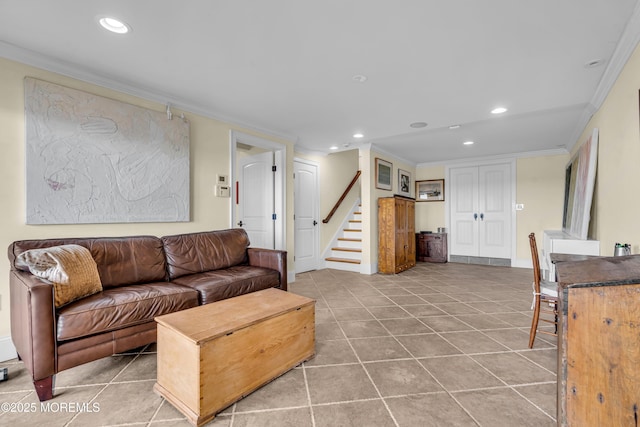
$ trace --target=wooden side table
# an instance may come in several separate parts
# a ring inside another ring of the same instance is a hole
[[[447,233],[416,233],[417,260],[425,262],[434,262],[443,263],[447,262],[447,257],[448,253],[447,246]]]

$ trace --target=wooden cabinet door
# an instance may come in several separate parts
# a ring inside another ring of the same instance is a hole
[[[395,273],[395,249],[396,245],[395,238],[395,206],[392,199],[388,198],[378,198],[378,271],[382,273]]]
[[[416,266],[416,252],[415,229],[415,201],[411,200],[407,200],[406,215],[407,213],[407,227],[406,231],[407,247],[407,268],[410,268]]]
[[[395,199],[395,253],[395,271],[398,272],[405,270],[407,267],[407,232],[408,224],[407,226],[406,202],[401,199]]]

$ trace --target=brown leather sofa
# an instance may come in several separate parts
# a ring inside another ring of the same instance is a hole
[[[53,380],[56,373],[91,361],[146,345],[156,341],[156,324],[153,317],[271,287],[287,290],[286,251],[250,248],[248,236],[243,229],[224,230],[159,237],[144,236],[89,238],[70,238],[16,241],[7,248],[10,262],[11,335],[20,358],[31,374],[38,397],[42,401],[53,398]],[[55,309],[52,284],[33,275],[22,266],[16,266],[16,257],[24,251],[61,245],[76,244],[87,248],[96,262],[103,290]]]

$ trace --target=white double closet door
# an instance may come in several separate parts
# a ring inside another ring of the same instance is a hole
[[[494,258],[512,258],[512,227],[515,203],[515,187],[512,176],[513,162],[463,167],[453,167],[449,169],[449,201],[450,251],[452,255]]]

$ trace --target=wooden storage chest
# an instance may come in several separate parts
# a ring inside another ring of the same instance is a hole
[[[199,426],[211,420],[220,411],[265,384],[312,357],[315,352],[315,300],[276,289],[268,289],[162,316],[157,317],[158,377],[154,390],[166,399],[185,415],[192,424]]]

